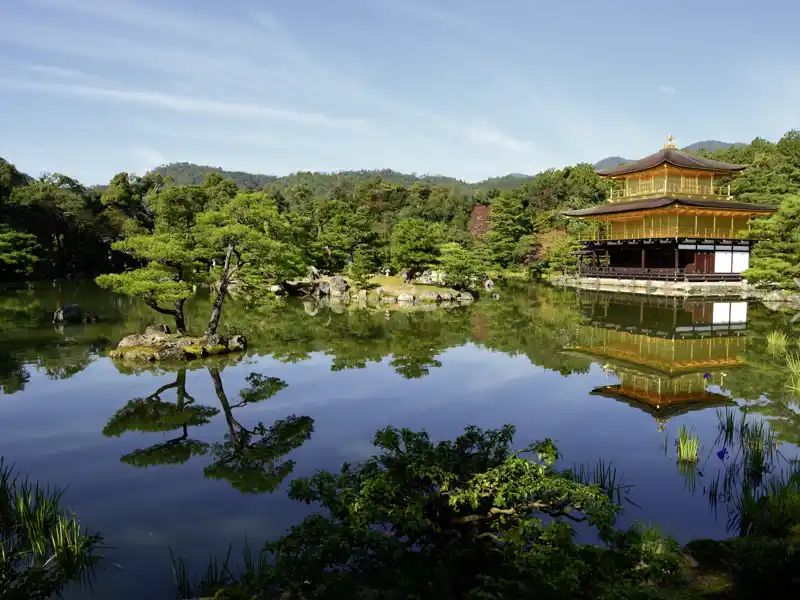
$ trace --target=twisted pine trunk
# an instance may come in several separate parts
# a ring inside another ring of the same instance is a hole
[[[220,285],[213,303],[211,316],[208,323],[205,333],[206,337],[214,335],[218,327],[224,301],[227,294],[230,279],[236,268],[231,269],[231,259],[234,249],[234,244],[229,244],[226,253]]]

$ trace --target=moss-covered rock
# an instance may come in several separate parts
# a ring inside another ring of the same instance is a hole
[[[149,331],[144,334],[136,334],[128,336],[122,339],[115,350],[110,352],[110,358],[130,362],[181,361],[245,351],[247,343],[244,336],[236,335],[228,337],[217,335],[208,337],[197,337],[153,331]]]

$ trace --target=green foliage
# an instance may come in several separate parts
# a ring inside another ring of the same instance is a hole
[[[0,228],[0,279],[13,279],[20,275],[29,275],[33,273],[35,267],[40,260],[40,254],[41,250],[34,235],[13,231],[4,231]]]
[[[514,260],[519,240],[530,233],[530,224],[521,195],[517,192],[505,192],[495,199],[492,205],[490,220],[490,227],[485,239],[492,253],[494,262],[502,267],[507,267]]]
[[[0,459],[0,588],[3,600],[43,600],[61,592],[71,583],[88,582],[100,558],[96,553],[103,541],[100,537],[81,528],[73,516],[61,508],[63,491],[55,488],[41,486],[19,477]]]
[[[467,289],[473,287],[476,279],[487,272],[487,266],[478,254],[462,247],[461,245],[455,242],[451,242],[441,245],[440,250],[439,266],[445,275],[445,284],[456,289]]]
[[[783,288],[797,289],[800,278],[800,195],[791,195],[784,198],[779,207],[778,212],[769,217],[756,220],[752,229],[752,235],[759,240],[752,252],[750,266],[743,274],[746,279],[752,283],[765,285],[776,284]]]
[[[369,282],[371,276],[375,274],[378,268],[377,260],[374,249],[366,245],[361,245],[355,251],[353,255],[353,261],[348,268],[348,273],[356,288],[361,289],[365,289]]]
[[[535,443],[523,452],[510,451],[514,428],[507,425],[501,429],[484,431],[471,426],[454,441],[432,442],[426,433],[388,427],[375,435],[377,455],[356,466],[345,464],[339,473],[320,472],[310,478],[293,480],[290,495],[298,500],[323,507],[324,513],[310,516],[279,540],[267,543],[260,557],[246,560],[245,573],[235,582],[217,570],[200,585],[197,594],[213,594],[223,589],[267,597],[360,598],[590,598],[677,598],[676,587],[682,583],[679,546],[652,530],[638,525],[625,532],[612,528],[620,509],[607,489],[581,481],[572,471],[558,471],[553,465],[560,455],[550,439]],[[606,541],[605,546],[575,544],[572,521],[586,522]]]
[[[390,246],[392,264],[396,270],[407,270],[410,279],[425,269],[436,264],[438,260],[441,231],[436,225],[417,218],[402,220],[396,225],[392,232]]]
[[[545,257],[546,264],[545,271],[551,275],[564,275],[576,272],[577,268],[576,258],[573,254],[580,246],[576,239],[570,235],[566,235],[556,240],[554,244],[549,248]]]

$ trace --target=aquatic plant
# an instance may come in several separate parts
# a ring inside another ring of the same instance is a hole
[[[787,350],[789,341],[787,336],[784,332],[776,331],[772,331],[767,336],[767,351],[774,356],[780,356],[785,354]]]
[[[678,461],[696,463],[699,459],[699,435],[694,432],[689,430],[686,426],[682,425],[679,429],[677,444]]]
[[[99,536],[82,529],[74,516],[61,508],[63,490],[43,486],[20,478],[0,457],[0,589],[2,598],[44,599],[59,594],[71,583],[90,583],[96,566],[100,558],[96,553],[102,541]]]
[[[573,471],[576,481],[589,485],[594,485],[606,491],[609,499],[613,502],[620,504],[624,502],[633,503],[628,494],[633,486],[624,482],[624,478],[611,463],[606,463],[603,459],[599,459],[593,466],[582,465],[573,465]]]
[[[800,394],[800,354],[788,353],[786,356],[786,364],[788,372],[788,380],[787,387],[797,394]]]
[[[723,447],[716,453],[722,460],[723,470],[714,480],[710,481],[706,490],[710,506],[715,509],[721,503],[728,508],[728,530],[737,531],[740,535],[765,534],[770,527],[772,531],[788,531],[795,524],[800,523],[800,480],[797,475],[797,465],[787,460],[780,452],[776,434],[762,421],[752,419],[745,411],[738,414],[734,410],[717,411],[719,423],[717,444]]]

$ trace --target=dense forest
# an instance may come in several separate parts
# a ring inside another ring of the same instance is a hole
[[[282,178],[231,172],[183,163],[164,166],[142,176],[119,172],[106,186],[89,187],[66,175],[55,173],[32,178],[18,171],[11,163],[0,158],[0,281],[93,276],[159,262],[157,253],[131,252],[131,239],[170,240],[178,244],[174,228],[198,226],[208,232],[233,215],[228,205],[236,199],[239,206],[258,206],[274,216],[275,230],[270,233],[272,241],[294,252],[289,263],[281,267],[286,277],[310,265],[328,272],[414,266],[405,259],[417,255],[415,265],[436,264],[445,259],[469,263],[467,271],[501,269],[537,273],[569,270],[573,263],[574,235],[584,224],[562,218],[562,211],[604,203],[611,183],[598,177],[589,163],[548,170],[533,176],[510,175],[471,185],[448,177],[407,175],[388,170],[336,173],[297,173]],[[771,241],[760,245],[753,262],[757,281],[773,280],[791,288],[800,273],[798,243],[793,233],[800,217],[800,133],[792,130],[776,143],[758,138],[749,143],[709,152],[702,148],[697,151],[717,159],[748,164],[748,168],[730,181],[736,200],[783,205],[781,212],[763,222],[760,233]],[[478,206],[492,206],[486,224],[470,228],[470,219]],[[207,266],[224,257],[217,248],[201,259]],[[198,218],[209,211],[213,216]]]

